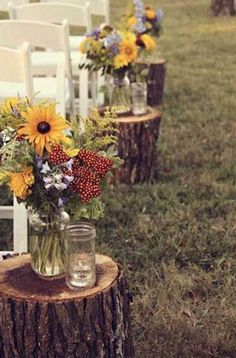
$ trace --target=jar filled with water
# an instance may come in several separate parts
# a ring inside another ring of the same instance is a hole
[[[90,288],[94,286],[96,278],[95,255],[95,243],[96,231],[94,225],[86,222],[79,223],[72,223],[66,226],[65,234],[66,238],[65,243],[66,250],[65,261],[65,273],[66,283],[69,288],[74,289]]]
[[[147,87],[146,83],[140,82],[136,82],[138,83],[132,83],[131,86],[132,107],[132,113],[135,115],[142,115],[147,113]]]

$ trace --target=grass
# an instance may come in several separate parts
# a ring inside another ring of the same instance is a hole
[[[236,174],[235,154],[236,148],[236,105],[235,94],[236,72],[236,22],[235,18],[212,18],[208,17],[209,0],[158,0],[158,6],[163,8],[165,13],[164,32],[159,42],[160,55],[167,59],[168,65],[164,104],[162,108],[162,128],[158,145],[158,176],[153,184],[132,187],[122,186],[109,188],[104,196],[106,203],[106,217],[98,223],[98,250],[114,257],[124,267],[133,297],[132,310],[133,332],[137,358],[236,358],[236,352],[236,240],[236,188],[235,184]],[[118,21],[126,2],[118,0],[111,0],[112,20]]]
[[[236,25],[235,18],[212,18],[208,16],[209,0],[192,1],[186,0],[160,0],[156,3],[165,10],[164,32],[159,42],[159,52],[168,62],[164,104],[162,108],[162,128],[158,145],[159,173],[155,183],[149,186],[144,186],[111,188],[106,195],[107,205],[106,217],[99,224],[99,238],[101,250],[113,255],[124,267],[134,298],[132,306],[134,338],[137,358],[236,358],[236,293],[235,289],[236,269],[236,223],[235,219],[236,207],[235,166],[236,134],[235,68],[236,60]],[[113,18],[118,22],[124,3],[113,0],[112,4]]]

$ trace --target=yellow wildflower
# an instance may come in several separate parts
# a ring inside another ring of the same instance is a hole
[[[129,18],[128,21],[128,26],[130,27],[134,27],[132,26],[136,25],[137,21],[137,18],[134,16],[133,16]]]
[[[152,37],[146,34],[142,35],[141,36],[141,40],[145,46],[147,50],[151,50],[155,48],[156,47],[156,43]]]
[[[61,142],[62,146],[63,146],[63,150],[69,157],[73,157],[77,155],[79,151],[79,149],[77,148],[75,148],[75,144],[72,138],[67,137],[65,136]]]
[[[122,39],[123,40],[133,43],[135,43],[136,39],[136,38],[135,34],[129,31],[123,31],[118,33],[120,34],[120,35]]]
[[[86,40],[85,40],[81,42],[79,46],[79,51],[82,53],[86,53]]]
[[[148,7],[146,7],[145,10],[145,14],[148,20],[154,20],[156,18],[156,14],[154,10],[152,8]]]
[[[1,111],[5,113],[11,113],[12,111],[12,107],[17,106],[19,102],[19,98],[15,97],[11,97],[13,98],[9,98],[4,101],[1,105]]]
[[[25,168],[24,171],[20,172],[9,173],[10,180],[8,185],[9,185],[10,190],[14,193],[15,196],[21,199],[24,199],[31,193],[29,188],[34,182],[33,168],[31,166]]]

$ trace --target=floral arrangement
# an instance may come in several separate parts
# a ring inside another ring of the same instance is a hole
[[[107,73],[119,77],[124,77],[124,74],[137,59],[140,51],[144,46],[147,51],[153,50],[155,44],[147,34],[141,35],[142,45],[137,39],[136,34],[132,31],[124,31],[115,29],[107,25],[101,25],[100,28],[96,29],[90,34],[86,38],[80,45],[80,50],[90,61],[90,63],[80,65],[81,68],[85,67],[91,70],[96,70],[103,69],[103,74]]]
[[[0,104],[0,185],[5,185],[10,192],[15,195],[18,202],[23,202],[29,209],[31,265],[34,271],[42,277],[53,277],[63,274],[65,267],[65,236],[64,229],[69,220],[84,218],[97,219],[103,216],[104,205],[100,198],[101,189],[106,183],[106,176],[111,174],[111,169],[120,164],[121,160],[116,156],[116,137],[112,120],[114,115],[107,111],[102,119],[96,109],[89,118],[76,118],[69,122],[56,112],[55,104],[45,103],[32,104],[27,98],[21,99],[14,98],[7,100]]]
[[[40,213],[50,215],[63,209],[75,218],[84,217],[98,219],[103,215],[103,204],[100,198],[101,188],[106,182],[105,177],[110,174],[111,169],[121,163],[115,153],[116,136],[105,134],[113,129],[112,122],[113,114],[107,111],[102,119],[96,110],[90,118],[84,118],[84,131],[80,131],[81,123],[81,118],[74,119],[70,124],[61,115],[56,113],[55,104],[43,103],[33,104],[27,99],[12,98],[7,100],[0,104],[0,185],[5,185],[16,197],[19,202],[24,202],[26,206]]]
[[[148,74],[148,70],[147,66],[143,66],[142,61],[147,62],[150,54],[152,54],[151,50],[157,48],[157,39],[160,35],[162,30],[162,25],[163,11],[159,10],[155,11],[150,5],[145,6],[141,0],[132,0],[128,5],[126,13],[123,19],[123,27],[126,23],[127,30],[133,32],[136,37],[136,43],[140,48],[138,60],[134,63],[129,72],[129,74],[131,81],[144,82]]]
[[[145,6],[141,0],[133,0],[131,7],[127,12],[126,19],[127,19],[128,27],[130,30],[135,32],[137,36],[137,42],[142,46],[146,46],[144,42],[152,43],[148,35],[153,36],[150,38],[154,41],[153,37],[155,38],[159,36],[161,32],[162,26],[163,11],[159,10],[155,11],[150,5]]]

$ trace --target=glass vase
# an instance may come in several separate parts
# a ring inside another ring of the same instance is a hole
[[[29,211],[29,232],[31,263],[32,268],[35,273],[42,278],[47,279],[52,279],[62,277],[65,272],[65,235],[64,231],[65,225],[69,220],[69,216],[66,212],[62,211],[59,213],[54,213],[50,215],[46,215],[33,211]]]
[[[110,86],[110,107],[113,107],[113,110],[118,114],[122,114],[130,112],[131,108],[131,102],[130,83],[129,78],[125,75],[124,77],[114,76],[111,81]]]
[[[131,88],[132,106],[132,113],[135,115],[141,115],[147,113],[147,86],[145,82],[135,82],[131,84]]]
[[[87,222],[82,222],[78,223],[72,223],[66,226],[65,232],[66,236],[66,272],[65,276],[66,280],[66,283],[68,287],[75,290],[85,288],[91,288],[95,283],[96,276],[95,267],[95,243],[96,231],[94,225]]]

